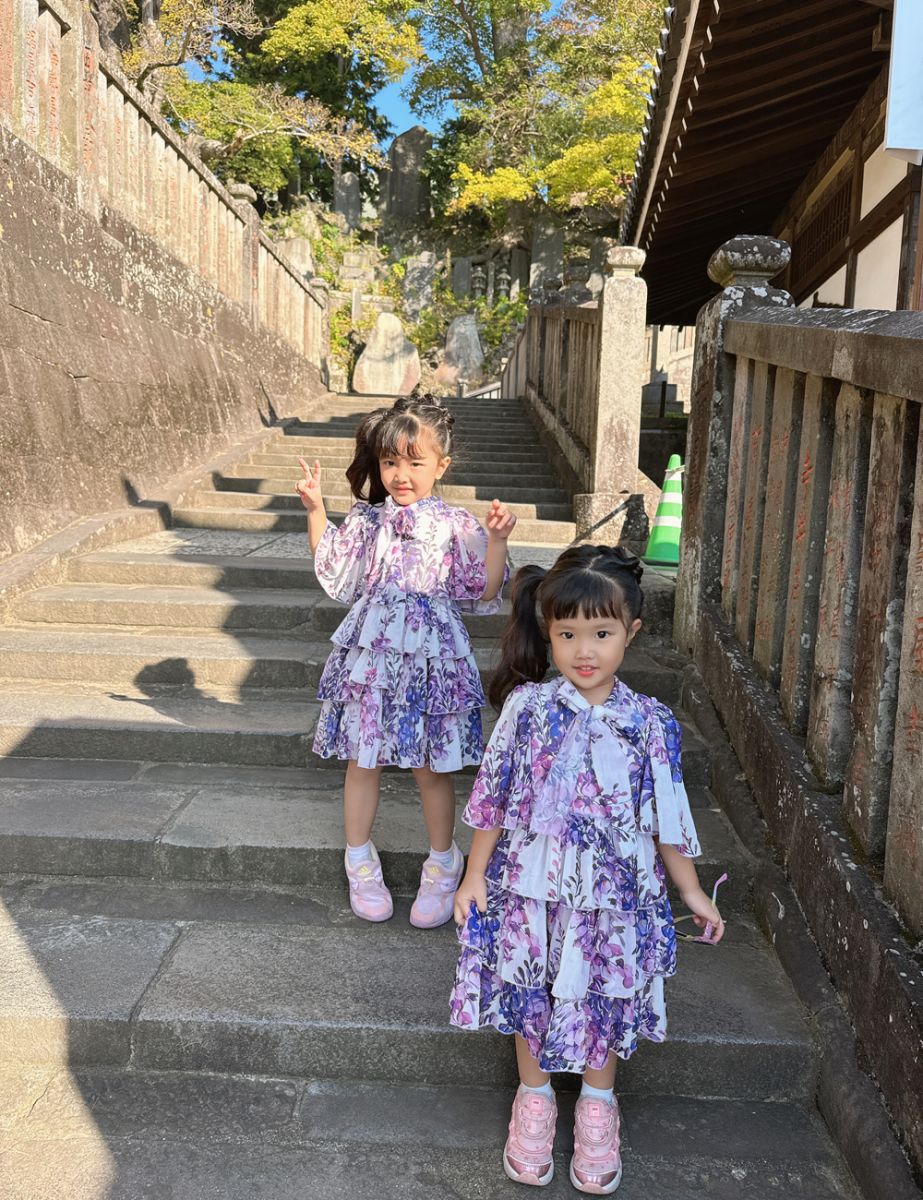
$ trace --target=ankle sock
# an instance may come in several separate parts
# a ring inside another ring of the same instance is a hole
[[[579,1099],[590,1098],[603,1101],[611,1105],[614,1101],[614,1089],[597,1089],[583,1080]]]
[[[431,847],[429,854],[429,858],[437,863],[441,867],[446,870],[451,869],[455,861],[454,851],[456,850],[454,840],[448,850],[440,852],[435,850]]]
[[[531,1087],[523,1083],[521,1086],[524,1091],[544,1096],[549,1099],[554,1099],[554,1094],[550,1080],[543,1085],[536,1087]]]
[[[347,844],[346,849],[348,861],[350,866],[355,867],[366,861],[370,861],[372,858],[373,845],[370,839],[363,845],[356,847],[351,846]]]

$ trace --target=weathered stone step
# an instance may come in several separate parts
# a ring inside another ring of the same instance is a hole
[[[302,589],[320,590],[313,567],[306,538],[303,537],[303,558],[258,556],[183,555],[151,554],[123,551],[102,551],[71,559],[68,564],[68,577],[74,583],[200,587],[224,589]]]
[[[526,498],[532,498],[538,489],[560,493],[564,499],[569,499],[569,493],[560,486],[557,476],[549,466],[530,465],[525,477],[534,483],[535,487],[503,487],[512,479],[509,470],[500,464],[493,469],[478,470],[476,466],[466,467],[453,463],[445,483],[439,487],[438,494],[448,498],[451,489],[466,488],[487,489],[483,498],[492,498],[498,488],[502,489],[504,497],[521,490]],[[213,477],[217,487],[222,479],[234,480],[252,478],[281,478],[292,487],[302,475],[296,459],[284,454],[279,462],[262,465],[246,461],[225,468],[221,475]],[[329,487],[331,482],[342,483],[345,479],[345,471],[351,460],[350,454],[338,456],[324,456],[321,471],[321,482]]]
[[[185,504],[193,508],[222,508],[245,511],[291,511],[297,513],[304,524],[304,506],[292,486],[280,493],[260,493],[225,489],[193,492],[185,497]],[[569,503],[520,503],[511,506],[519,521],[526,520],[540,520],[569,521],[573,511]],[[331,511],[347,511],[353,502],[345,485],[341,484],[336,494],[326,493],[325,499]],[[482,521],[486,519],[491,503],[489,499],[469,499],[462,506]]]
[[[311,750],[312,736],[320,705],[303,691],[255,690],[242,695],[217,689],[211,694],[189,689],[150,687],[151,695],[139,689],[145,681],[115,694],[87,684],[30,685],[17,682],[0,683],[0,755],[37,758],[103,759],[285,767],[302,767],[309,763],[330,770],[342,769],[337,759],[316,759]],[[689,784],[710,784],[710,754],[693,730],[685,730],[683,748],[684,775]],[[484,710],[485,731],[488,735],[494,719],[491,710]]]
[[[0,755],[208,763],[301,767],[309,758],[312,731],[318,712],[318,703],[306,699],[303,692],[278,692],[250,698],[170,692],[164,695],[146,695],[132,689],[118,695],[71,684],[54,686],[49,683],[40,689],[19,684],[0,684]]]
[[[238,606],[238,601],[228,605],[228,596],[240,597],[240,593],[261,592],[264,603],[273,604],[275,591],[299,593],[288,600],[301,599],[307,590],[309,601],[320,602],[320,592],[310,559],[285,558],[205,555],[167,555],[114,550],[99,552],[71,560],[69,572],[73,583],[102,585],[108,592],[102,599],[108,604],[116,598],[111,592],[115,585],[135,585],[123,598],[128,603],[140,603],[142,590],[163,587],[176,592],[164,599],[181,606],[188,597],[178,593],[184,587],[216,594],[225,607],[204,627],[224,627],[225,613]],[[644,628],[652,636],[669,638],[672,629],[674,592],[672,582],[651,572],[645,575]],[[44,606],[54,595],[55,589],[43,589],[25,597],[17,611],[19,620],[50,622],[70,619]],[[183,617],[175,618],[172,606],[150,619],[109,622],[105,616],[78,616],[81,624],[98,622],[135,625],[184,624]],[[475,623],[468,626],[474,637],[497,637],[502,631],[508,605],[504,605],[502,618],[470,618],[476,622],[493,622],[482,626]],[[513,546],[512,551],[521,563],[533,557],[528,546]],[[83,587],[69,590],[73,601],[82,603],[92,597]],[[266,626],[246,626],[252,615],[242,611],[235,627],[262,628]],[[204,597],[199,596],[195,619],[200,619]],[[281,539],[293,539],[301,547],[301,536],[283,534]],[[283,628],[290,628],[291,615],[285,617]],[[222,536],[203,532],[202,537]],[[274,548],[270,535],[268,550]],[[268,628],[279,629],[278,622]],[[247,545],[246,535],[239,535]],[[334,604],[324,598],[323,604]],[[342,606],[334,606],[342,614]]]
[[[18,1149],[0,1164],[0,1192],[26,1200],[131,1200],[146,1193],[156,1178],[161,1196],[185,1200],[331,1200],[348,1195],[351,1200],[513,1200],[523,1189],[505,1178],[500,1162],[513,1092],[507,1089],[363,1083],[163,1073],[100,1068],[61,1072],[36,1067],[8,1069],[0,1075],[0,1093],[21,1099],[7,1119],[10,1140]],[[778,1193],[794,1200],[851,1200],[855,1195],[816,1116],[797,1104],[630,1095],[620,1096],[624,1174],[619,1194],[622,1200],[703,1200],[765,1200],[767,1176]],[[572,1094],[560,1092],[555,1180],[542,1192],[549,1200],[575,1196],[567,1175],[572,1143]]]
[[[345,896],[331,904],[325,892],[301,891],[297,913],[266,922],[240,902],[190,895],[189,889],[144,888],[134,881],[122,886],[35,888],[25,897],[11,897],[0,915],[4,985],[0,1000],[11,1044],[5,1060],[76,1066],[129,1064],[136,1070],[203,1071],[416,1083],[507,1085],[513,1082],[512,1043],[491,1032],[463,1033],[447,1026],[447,1001],[458,949],[453,928],[417,932],[406,923],[407,899],[389,925],[373,927],[349,917]],[[670,1037],[661,1047],[646,1047],[622,1067],[620,1085],[627,1092],[786,1101],[810,1096],[815,1068],[808,1029],[781,970],[757,930],[739,921],[719,948],[680,943],[679,973],[669,986]]]
[[[274,786],[258,782],[202,783],[210,775],[204,767],[186,781],[153,782],[147,777],[122,781],[77,779],[0,779],[0,874],[82,877],[124,877],[164,882],[193,881],[262,888],[286,886],[324,888],[344,904],[342,766],[338,773],[316,767],[304,768],[302,788]],[[375,836],[389,887],[409,897],[416,890],[427,845],[419,799],[409,771],[385,774]],[[749,874],[743,854],[721,813],[703,806],[711,800],[706,790],[692,786],[690,791],[703,853],[697,864],[705,884],[727,870],[731,881],[721,889],[721,910],[729,920],[749,911]],[[456,792],[461,809],[473,783],[470,774],[458,779]],[[466,853],[470,847],[471,831],[459,821],[455,838]]]
[[[214,488],[225,491],[283,495],[292,493],[295,485],[302,476],[297,466],[287,475],[277,472],[249,476],[224,473],[213,480]],[[556,487],[505,487],[500,480],[500,487],[504,501],[515,508],[518,513],[525,515],[525,506],[553,504],[564,507],[571,513],[571,498],[564,488]],[[498,490],[492,486],[453,483],[439,486],[438,495],[448,503],[470,508],[469,502],[473,500],[491,501]],[[321,481],[325,498],[335,496],[339,502],[352,499],[342,472],[322,471]],[[234,469],[240,471],[247,469],[245,465]]]
[[[509,463],[527,464],[534,462],[548,462],[548,455],[532,442],[520,442],[505,448],[490,447],[482,451],[473,452],[462,449],[457,455],[453,455],[452,472],[464,469],[501,470]],[[291,463],[300,457],[310,461],[320,459],[322,466],[335,463],[349,465],[353,458],[352,445],[342,440],[332,439],[324,442],[315,442],[312,446],[263,445],[252,451],[248,461],[257,462],[264,458],[282,463]]]
[[[276,639],[245,634],[176,629],[168,633],[139,628],[53,625],[49,627],[0,628],[0,680],[127,684],[143,680],[145,686],[212,687],[227,689],[315,689],[331,647],[328,640]],[[630,649],[618,674],[628,686],[672,706],[679,701],[680,675],[674,670],[666,669],[642,650],[643,643],[637,641]],[[495,639],[476,641],[473,648],[478,667],[486,683],[498,654]]]
[[[533,436],[511,434],[503,439],[485,437],[468,439],[464,444],[459,440],[457,457],[464,462],[481,460],[494,461],[510,458],[517,461],[541,460],[547,457],[547,452]],[[267,444],[265,453],[289,453],[290,445],[296,456],[322,455],[326,452],[352,452],[352,443],[346,439],[334,436],[324,437],[319,436],[308,438],[290,438]]]
[[[230,509],[181,507],[173,510],[173,524],[181,528],[275,532],[299,532],[305,529],[304,512],[271,509],[266,511],[252,512]],[[535,545],[553,545],[563,547],[570,544],[576,537],[576,527],[573,522],[536,520],[526,518],[519,521],[514,535],[517,540]],[[330,509],[330,517],[343,516]]]

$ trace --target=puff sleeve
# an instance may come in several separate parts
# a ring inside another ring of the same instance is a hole
[[[368,503],[360,501],[355,503],[339,527],[328,522],[314,555],[315,574],[321,586],[331,599],[350,605],[363,593],[370,564],[370,552],[377,526]]]
[[[463,822],[476,829],[510,828],[515,826],[520,809],[531,798],[532,776],[532,711],[537,685],[526,683],[518,686],[510,693],[494,728],[463,815]]]
[[[646,754],[641,783],[640,811],[642,832],[650,833],[662,842],[673,846],[682,854],[691,858],[702,854],[682,776],[681,755],[681,729],[673,713],[664,705],[656,704],[648,721]]]
[[[487,547],[487,534],[475,517],[466,510],[461,508],[453,510],[453,531],[450,550],[452,560],[449,568],[448,581],[448,591],[450,596],[457,601],[461,612],[488,615],[500,612],[502,604],[502,586],[496,597],[486,601],[481,599],[487,583],[486,557]],[[508,564],[504,571],[503,586],[507,582],[509,574]]]

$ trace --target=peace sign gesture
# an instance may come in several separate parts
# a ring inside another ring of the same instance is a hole
[[[323,499],[320,486],[321,468],[319,460],[315,461],[313,467],[309,467],[303,458],[299,458],[298,461],[304,476],[295,486],[295,490],[300,496],[302,503],[309,513],[309,514],[323,508]]]

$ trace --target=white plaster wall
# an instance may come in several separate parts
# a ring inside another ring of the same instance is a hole
[[[903,223],[903,219],[899,218],[858,254],[855,296],[852,308],[895,309],[897,302],[897,292]]]
[[[846,267],[845,265],[825,281],[799,304],[799,308],[805,309],[813,307],[815,294],[819,304],[834,304],[841,305],[845,303],[846,274]]]
[[[903,179],[907,172],[907,163],[890,155],[885,154],[883,149],[880,145],[864,164],[861,205],[861,217],[863,218]]]

